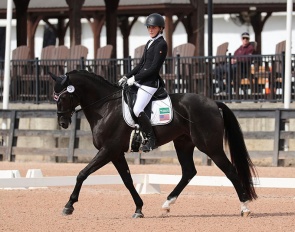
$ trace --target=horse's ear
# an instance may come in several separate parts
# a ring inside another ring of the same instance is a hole
[[[61,84],[62,86],[69,80],[69,76],[68,75],[64,75],[64,79],[63,77]]]
[[[48,72],[50,76],[51,76],[54,81],[57,81],[58,76],[55,75],[49,71],[50,72]]]

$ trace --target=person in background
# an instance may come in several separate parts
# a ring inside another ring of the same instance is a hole
[[[237,69],[238,65],[240,65],[241,71],[243,74],[245,71],[247,66],[249,61],[250,61],[249,57],[244,57],[242,56],[248,55],[252,55],[254,51],[254,48],[250,42],[250,36],[248,32],[245,32],[241,34],[242,45],[234,52],[234,56],[231,60],[231,65],[227,63],[220,65],[215,68],[215,78],[217,82],[217,86],[220,90],[214,95],[219,96],[219,95],[224,96],[228,93],[227,92],[228,88],[225,86],[223,78],[224,78],[224,74],[226,74],[226,79],[227,81],[229,78],[227,78],[230,73],[230,82],[225,84],[230,84],[232,81],[235,87],[235,84],[236,78],[233,77],[237,74]]]
[[[119,80],[118,85],[123,87],[127,82],[128,86],[132,86],[136,81],[140,86],[137,91],[137,98],[133,109],[134,115],[138,118],[138,122],[142,131],[147,139],[147,141],[141,148],[142,152],[147,152],[156,148],[156,138],[149,118],[144,111],[145,108],[160,85],[164,87],[164,83],[159,73],[162,66],[165,60],[167,53],[167,44],[162,34],[165,27],[165,22],[163,17],[159,14],[153,13],[146,18],[145,25],[151,38],[147,43],[142,57],[140,61],[136,67],[123,77]]]

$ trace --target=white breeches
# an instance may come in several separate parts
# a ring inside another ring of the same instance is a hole
[[[136,117],[138,117],[140,113],[144,111],[144,109],[147,105],[154,94],[157,90],[157,88],[155,88],[147,86],[141,85],[141,86],[138,90],[137,94],[137,98],[134,106],[133,111]]]

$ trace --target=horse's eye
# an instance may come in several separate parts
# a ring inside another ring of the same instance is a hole
[[[68,95],[69,94],[62,94],[60,97],[60,99],[65,100],[69,98]]]

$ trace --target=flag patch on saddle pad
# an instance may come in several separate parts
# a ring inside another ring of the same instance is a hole
[[[168,107],[164,108],[159,108],[159,120],[162,121],[170,120],[170,108]]]

